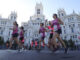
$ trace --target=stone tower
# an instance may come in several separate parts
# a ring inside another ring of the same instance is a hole
[[[43,6],[42,3],[36,3],[35,10],[35,14],[29,18],[32,20],[44,20],[43,10]]]
[[[43,8],[42,3],[36,3],[35,10],[35,14],[38,15],[43,15]]]
[[[10,20],[16,21],[17,17],[17,13],[13,11],[13,13],[12,11],[9,17]]]
[[[62,17],[66,16],[66,13],[64,9],[59,9],[58,12],[58,17],[60,18],[64,18]]]

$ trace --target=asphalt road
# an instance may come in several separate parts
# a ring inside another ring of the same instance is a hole
[[[64,54],[64,52],[62,51],[58,51],[54,53],[50,51],[46,50],[41,50],[40,52],[35,50],[31,51],[33,50],[28,51],[30,50],[19,52],[16,50],[0,50],[0,60],[80,60],[80,51],[68,51],[68,54]]]

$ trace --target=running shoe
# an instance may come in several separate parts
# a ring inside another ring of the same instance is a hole
[[[65,52],[63,53],[67,53],[68,49],[69,48],[65,48]]]

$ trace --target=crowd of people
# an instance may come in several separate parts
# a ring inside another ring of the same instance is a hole
[[[60,18],[58,18],[57,14],[53,14],[53,20],[51,21],[49,21],[49,26],[45,25],[47,24],[41,23],[40,23],[39,36],[40,34],[39,45],[38,49],[40,50],[41,49],[41,43],[44,43],[42,45],[45,46],[46,45],[44,41],[45,37],[45,32],[49,32],[49,36],[48,43],[47,47],[53,51],[54,51],[58,50],[59,46],[59,45],[56,40],[57,39],[62,45],[65,49],[64,48],[65,52],[66,53],[67,53],[67,49],[68,50],[65,44],[61,38],[60,35],[62,33],[61,26],[59,26],[64,24]],[[13,28],[10,28],[13,30],[11,39],[10,40],[10,48],[9,46],[10,50],[12,46],[12,42],[14,39],[16,43],[17,43],[19,47],[20,48],[24,47],[24,28],[22,27],[20,27],[20,31],[18,34],[18,26],[17,22],[14,22],[13,24]],[[36,40],[35,42],[35,46],[36,48],[38,44]],[[31,48],[33,45],[33,40],[31,43]],[[18,37],[19,35],[19,39],[18,41]]]

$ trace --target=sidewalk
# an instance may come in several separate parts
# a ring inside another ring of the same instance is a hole
[[[56,53],[52,53],[51,51],[46,50],[42,50],[39,52],[38,52],[35,50],[29,50],[21,52],[22,53],[17,52],[17,50],[0,50],[0,60],[76,60],[74,59],[79,60],[78,58],[80,58],[80,51],[68,51],[68,54],[64,54],[64,52],[62,51],[57,51]]]
[[[7,55],[8,52],[6,52],[6,50],[0,50],[0,58],[1,58]],[[1,60],[1,59],[0,60]]]

